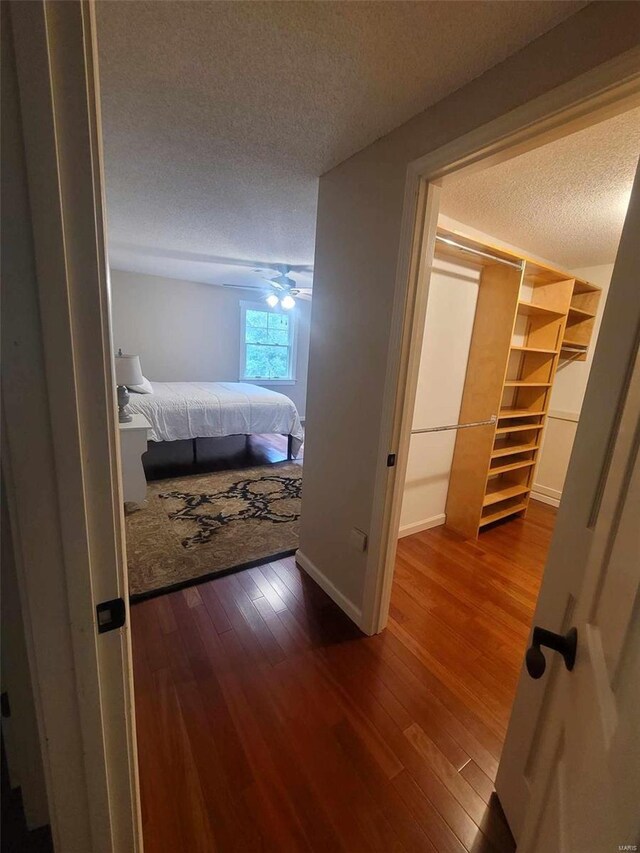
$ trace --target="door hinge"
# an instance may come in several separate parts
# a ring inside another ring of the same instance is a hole
[[[96,607],[98,632],[102,633],[114,630],[124,626],[126,619],[126,609],[124,600],[121,597],[100,603]]]
[[[396,453],[392,453],[387,456],[387,467],[394,467],[396,463]]]

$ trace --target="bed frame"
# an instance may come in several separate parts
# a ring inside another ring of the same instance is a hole
[[[147,450],[142,459],[143,467],[148,478],[155,479],[170,476],[176,476],[189,473],[190,468],[198,466],[204,462],[209,453],[204,449],[198,447],[198,442],[216,442],[227,438],[233,445],[233,439],[238,439],[242,436],[225,436],[218,438],[199,438],[171,441],[147,442]],[[293,457],[293,436],[287,435],[287,460],[291,461]],[[231,453],[236,453],[241,450],[236,441],[236,448],[230,448]],[[245,442],[249,440],[249,435],[244,435]],[[168,471],[177,473],[166,473]]]
[[[290,433],[287,437],[287,461],[291,461],[293,458],[292,447],[293,437]],[[198,463],[197,450],[197,444],[198,438],[192,438],[193,457],[193,461],[194,465]],[[244,437],[248,440],[249,434]],[[161,442],[161,444],[165,442]]]

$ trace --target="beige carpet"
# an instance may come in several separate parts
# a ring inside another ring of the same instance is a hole
[[[297,547],[301,500],[302,466],[286,462],[241,470],[227,471],[156,481],[148,484],[146,505],[126,517],[126,531],[130,597],[134,600],[200,582],[218,573],[244,567],[293,553]]]

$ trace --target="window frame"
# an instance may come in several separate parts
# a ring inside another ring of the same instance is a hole
[[[295,308],[287,311],[279,307],[271,308],[263,302],[240,301],[240,361],[239,374],[241,382],[247,382],[258,385],[283,386],[296,384],[297,344],[297,318],[295,314]],[[247,310],[255,310],[270,314],[285,314],[289,319],[289,345],[288,377],[280,379],[258,378],[246,376],[246,314]]]

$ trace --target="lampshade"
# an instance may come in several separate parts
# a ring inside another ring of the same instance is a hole
[[[116,381],[117,385],[131,386],[141,384],[144,378],[142,373],[139,356],[135,355],[122,354],[119,352],[115,359],[115,367]]]

